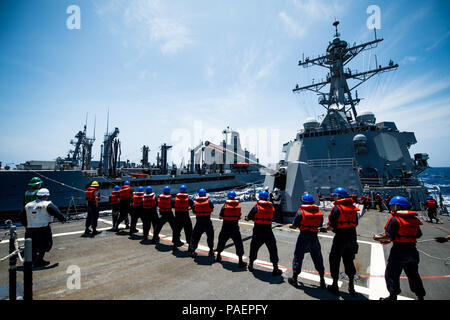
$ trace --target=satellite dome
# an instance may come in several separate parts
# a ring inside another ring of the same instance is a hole
[[[319,122],[315,119],[311,117],[310,117],[306,119],[303,125],[304,125],[304,129],[310,129],[317,128],[319,126]]]
[[[368,110],[363,110],[365,111],[361,111],[356,118],[357,121],[362,122],[375,123],[376,119],[374,113]]]
[[[361,134],[356,134],[353,139],[353,143],[356,145],[361,146],[365,145],[367,142],[367,137],[365,135]]]

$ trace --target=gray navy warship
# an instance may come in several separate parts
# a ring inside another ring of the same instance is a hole
[[[364,193],[372,193],[403,195],[409,198],[413,208],[419,210],[427,195],[427,190],[419,180],[418,175],[429,167],[427,161],[429,157],[424,153],[415,154],[412,159],[409,152],[409,147],[417,142],[413,132],[400,132],[394,122],[376,122],[375,114],[367,110],[357,113],[356,106],[360,101],[357,91],[353,97],[352,93],[358,86],[377,74],[394,70],[399,66],[391,61],[387,66],[377,65],[375,69],[362,72],[352,71],[346,65],[362,51],[374,48],[384,39],[378,39],[374,28],[375,40],[352,46],[341,38],[337,28],[340,22],[334,21],[335,33],[324,54],[314,59],[304,58],[297,64],[305,68],[313,65],[323,67],[329,70],[325,80],[304,86],[296,85],[292,92],[312,91],[317,94],[319,103],[327,110],[321,123],[313,118],[308,118],[296,135],[295,139],[284,144],[282,150],[285,154],[285,158],[275,165],[275,173],[266,175],[265,183],[270,189],[279,188],[283,196],[282,207],[284,212],[291,213],[296,212],[300,204],[301,195],[306,191],[312,193],[317,202],[318,193],[326,199],[336,187],[345,187],[349,192],[360,195]],[[346,80],[352,80],[356,83],[351,87]]]

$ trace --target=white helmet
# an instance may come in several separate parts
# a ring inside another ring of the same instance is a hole
[[[278,188],[274,188],[274,192],[278,192],[280,190]]]
[[[49,190],[45,188],[43,188],[39,189],[39,190],[36,195],[38,196],[36,197],[40,197],[49,196],[50,194]]]

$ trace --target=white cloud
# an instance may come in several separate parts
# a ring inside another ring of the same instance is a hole
[[[105,19],[112,34],[121,34],[128,39],[121,42],[125,47],[129,47],[133,43],[140,51],[146,51],[157,45],[163,55],[172,55],[177,54],[180,50],[194,42],[188,28],[183,22],[183,16],[176,7],[163,1],[157,0],[115,0],[104,6],[97,6],[97,14]],[[117,25],[123,20],[122,28]]]
[[[294,37],[303,37],[305,34],[305,28],[301,26],[293,19],[284,12],[279,12],[278,16],[282,21],[288,33]]]
[[[415,63],[417,61],[417,57],[413,56],[406,56],[401,60],[401,64],[411,63]]]

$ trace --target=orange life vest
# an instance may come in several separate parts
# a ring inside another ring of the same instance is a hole
[[[226,201],[224,205],[224,210],[223,214],[224,214],[223,220],[226,221],[236,221],[240,220],[241,214],[241,206],[238,200],[226,200]]]
[[[176,211],[188,211],[189,209],[189,199],[188,194],[184,193],[179,193],[175,196],[174,207]]]
[[[111,195],[110,202],[112,205],[118,204],[120,202],[119,197],[119,191],[117,190],[118,191],[114,190],[116,191],[112,191]]]
[[[120,192],[120,198],[121,200],[126,199],[130,199],[131,197],[131,187],[129,186],[122,186],[119,192]]]
[[[257,224],[264,224],[271,225],[272,223],[273,214],[274,210],[273,204],[269,201],[258,200],[256,205],[257,207],[257,211],[254,217],[254,223]]]
[[[314,205],[303,205],[299,208],[302,214],[302,218],[299,229],[302,231],[307,230],[318,233],[318,228],[321,226],[323,214],[320,210],[318,206]]]
[[[133,197],[133,204],[132,202],[133,207],[142,207],[143,202],[144,192],[134,192]]]
[[[357,217],[357,213],[360,209],[354,206],[354,201],[350,198],[343,198],[345,199],[340,199],[334,202],[334,205],[340,210],[340,214],[337,220],[337,224],[336,229],[342,229],[346,228],[355,227],[356,229],[357,223],[356,225]]]
[[[424,224],[417,218],[417,213],[413,211],[397,211],[396,213],[392,212],[392,216],[388,220],[385,227],[386,232],[390,221],[394,216],[399,224],[399,229],[397,233],[392,240],[395,243],[416,243],[416,239],[419,227],[419,226]]]
[[[159,207],[161,211],[170,211],[172,210],[171,201],[172,197],[171,195],[161,194],[158,198],[158,207]]]
[[[92,187],[88,187],[86,191],[85,190],[86,200],[89,202],[94,202],[99,198],[98,195],[96,199],[95,194],[95,193],[97,190],[97,189]]]
[[[146,209],[152,209],[156,207],[156,198],[155,193],[150,193],[152,194],[145,194],[143,198],[143,208]]]
[[[432,209],[436,209],[438,207],[437,204],[436,200],[434,199],[428,199],[425,204],[425,207]]]
[[[213,210],[210,208],[209,203],[209,198],[207,197],[197,197],[195,200],[194,207],[194,211],[197,217],[198,216],[210,216]]]

